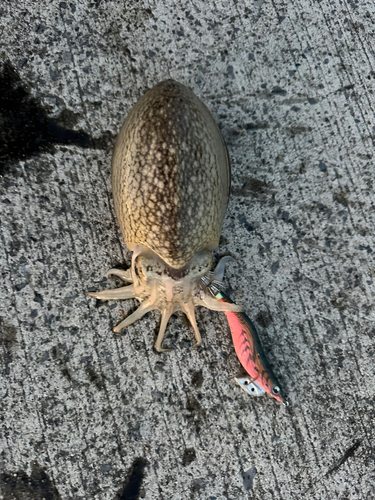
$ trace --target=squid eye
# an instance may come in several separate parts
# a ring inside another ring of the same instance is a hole
[[[276,395],[278,395],[280,393],[280,389],[279,387],[275,385],[275,386],[272,387],[272,393]]]

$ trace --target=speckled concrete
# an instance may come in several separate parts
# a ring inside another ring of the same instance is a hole
[[[171,3],[100,1],[3,2],[0,7],[0,204],[0,262],[2,278],[0,284],[1,433],[0,499],[74,499],[103,500],[142,498],[148,500],[323,499],[358,500],[375,498],[374,447],[374,177],[374,3],[369,1],[272,1]],[[113,324],[137,307],[137,301],[96,303],[83,292],[113,287],[120,282],[104,278],[110,267],[128,267],[130,259],[114,216],[110,179],[110,164],[113,142],[127,113],[145,90],[168,77],[188,85],[211,110],[227,142],[232,163],[232,193],[216,259],[230,253],[237,261],[228,266],[226,282],[233,300],[242,305],[257,326],[266,353],[292,405],[286,408],[266,397],[251,399],[231,382],[239,368],[224,315],[198,308],[197,319],[203,338],[203,348],[191,350],[193,332],[183,314],[170,319],[165,342],[173,351],[159,356],[152,351],[160,316],[153,312],[118,336],[112,333]]]

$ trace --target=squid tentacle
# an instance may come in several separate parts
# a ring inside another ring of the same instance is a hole
[[[86,296],[87,295],[96,299],[103,300],[118,300],[135,298],[135,291],[133,285],[129,285],[129,286],[117,288],[117,289],[104,290],[99,292],[86,292]]]
[[[198,347],[202,344],[202,340],[196,321],[194,308],[195,308],[193,302],[189,302],[187,303],[182,303],[181,306],[183,311],[186,315],[190,322],[193,328],[196,340],[196,343],[194,347]]]
[[[115,327],[114,326],[113,331],[116,333],[120,333],[122,329],[123,329],[132,324],[136,321],[143,317],[144,315],[152,310],[157,308],[156,304],[147,300],[146,301],[142,303],[138,309],[126,318]]]
[[[203,306],[211,310],[217,311],[221,311],[240,312],[244,311],[243,307],[233,303],[224,303],[217,300],[207,295],[202,299],[195,299],[195,306]]]
[[[173,307],[173,303],[168,303],[165,309],[162,311],[161,320],[158,336],[155,345],[155,350],[158,352],[167,352],[170,350],[162,348],[162,343],[164,336],[167,324],[171,315],[172,315],[174,306]]]
[[[111,269],[106,273],[106,277],[108,278],[113,275],[118,277],[123,280],[123,281],[132,283],[133,281],[133,279],[131,273],[131,269],[124,270],[118,269]]]

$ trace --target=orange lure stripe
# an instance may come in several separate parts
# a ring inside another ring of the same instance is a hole
[[[252,380],[262,387],[268,394],[283,404],[287,404],[285,398],[282,394],[280,387],[268,363],[264,352],[261,346],[258,334],[254,325],[245,313],[239,312],[230,312],[226,311],[225,314],[229,324],[236,353],[241,364]],[[221,290],[214,297],[223,302],[234,303]]]

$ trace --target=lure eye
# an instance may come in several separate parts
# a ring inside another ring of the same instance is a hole
[[[280,388],[277,386],[273,386],[272,388],[272,392],[274,395],[278,395],[280,392]]]

